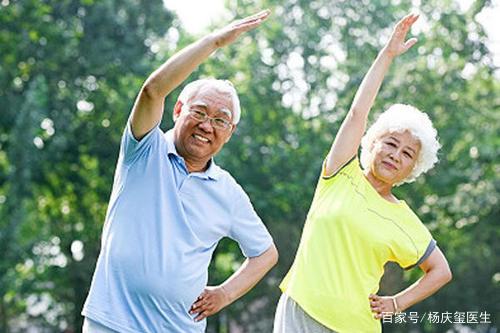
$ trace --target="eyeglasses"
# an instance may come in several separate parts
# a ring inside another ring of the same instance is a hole
[[[201,122],[205,122],[206,120],[210,120],[211,125],[215,128],[221,130],[229,130],[232,126],[231,122],[223,118],[216,117],[214,118],[209,116],[206,112],[194,109],[189,109],[188,111],[190,116],[194,119]]]

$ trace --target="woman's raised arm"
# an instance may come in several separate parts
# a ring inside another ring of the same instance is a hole
[[[335,173],[357,153],[362,137],[365,131],[368,114],[373,104],[383,80],[393,59],[397,56],[405,52],[417,42],[416,38],[412,38],[405,42],[406,36],[413,23],[418,19],[418,15],[413,14],[409,14],[399,21],[396,25],[389,41],[380,52],[364,78],[356,94],[350,109],[339,130],[333,143],[325,162],[325,169],[324,176],[328,176]]]

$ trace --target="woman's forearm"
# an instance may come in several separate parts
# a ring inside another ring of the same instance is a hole
[[[362,116],[366,118],[372,106],[380,88],[384,78],[393,60],[394,56],[389,53],[385,47],[379,53],[366,75],[357,91],[350,110],[357,115]]]
[[[432,295],[450,281],[452,277],[451,273],[449,269],[432,269],[425,274],[422,278],[406,289],[395,295],[396,302],[398,306],[397,310],[401,312]]]

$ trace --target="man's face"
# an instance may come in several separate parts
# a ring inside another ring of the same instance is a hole
[[[186,161],[206,164],[222,147],[230,138],[236,127],[234,124],[228,129],[215,128],[210,120],[202,122],[193,118],[190,114],[189,110],[194,110],[206,113],[210,118],[222,118],[232,124],[232,102],[230,93],[221,92],[209,86],[202,86],[194,95],[189,98],[185,105],[176,104],[174,111],[174,118],[175,122],[174,131],[174,141],[177,151]]]

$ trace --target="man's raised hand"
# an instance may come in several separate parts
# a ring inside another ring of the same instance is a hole
[[[214,32],[213,37],[215,38],[216,46],[221,47],[228,45],[232,43],[243,33],[253,29],[259,26],[270,14],[270,10],[264,10],[258,13],[239,20],[234,21],[228,25],[221,29]]]

